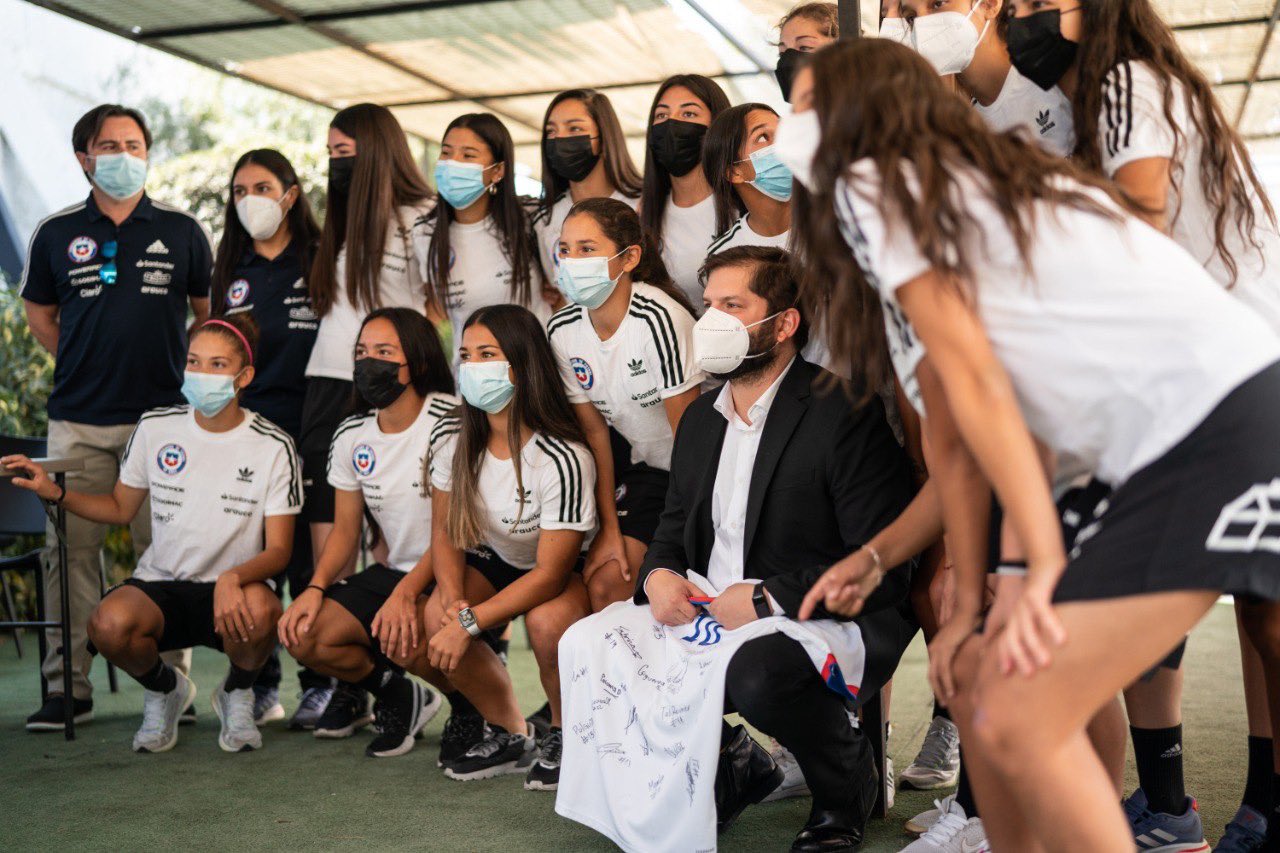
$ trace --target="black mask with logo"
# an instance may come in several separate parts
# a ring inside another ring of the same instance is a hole
[[[330,157],[329,162],[328,191],[332,195],[346,196],[350,190],[355,162],[355,155],[340,157]]]
[[[396,362],[369,357],[364,357],[355,361],[353,375],[354,385],[360,396],[372,406],[378,409],[384,409],[394,403],[408,386],[398,380],[399,368],[404,366]]]
[[[573,182],[583,181],[595,167],[599,159],[600,155],[592,150],[593,137],[585,135],[576,135],[546,140],[545,144],[548,162],[555,173],[566,180]]]
[[[803,56],[802,52],[795,49],[786,49],[779,55],[775,70],[775,76],[779,85],[785,101],[790,102],[792,85],[800,62]]]
[[[703,140],[708,129],[706,125],[674,119],[669,119],[651,127],[648,136],[648,146],[658,164],[672,176],[682,177],[690,172],[701,163],[702,147]]]
[[[1024,76],[1046,92],[1058,83],[1073,64],[1078,50],[1078,44],[1065,38],[1061,32],[1061,10],[1051,9],[1024,17],[1010,19],[1008,23],[1007,44],[1012,64]]]

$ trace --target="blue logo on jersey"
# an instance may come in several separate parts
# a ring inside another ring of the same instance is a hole
[[[372,474],[376,465],[376,456],[372,447],[367,444],[360,444],[354,448],[352,456],[352,462],[357,476],[368,476]]]
[[[250,290],[249,282],[245,279],[236,279],[228,288],[226,296],[226,302],[229,307],[238,307],[244,304],[248,297]]]
[[[176,443],[170,443],[163,446],[157,454],[157,462],[161,471],[168,475],[175,475],[184,469],[187,462],[187,456],[184,449]]]
[[[68,258],[75,263],[85,263],[91,260],[97,255],[98,245],[93,239],[87,236],[80,236],[73,239],[68,246]]]
[[[448,264],[448,269],[452,270],[455,264],[456,260],[456,250],[451,246],[450,248]]]
[[[594,382],[593,373],[588,363],[580,357],[573,357],[570,361],[570,365],[577,380],[584,390],[590,390]]]
[[[700,646],[714,645],[721,641],[723,626],[709,614],[703,612],[698,615],[693,624],[692,634],[679,638],[685,641]]]

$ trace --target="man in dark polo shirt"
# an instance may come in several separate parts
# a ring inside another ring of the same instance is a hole
[[[85,469],[68,476],[68,488],[93,493],[110,493],[117,478],[121,453],[140,415],[149,408],[181,403],[189,305],[198,324],[208,316],[212,258],[208,235],[192,215],[150,199],[143,190],[151,137],[140,112],[110,103],[92,109],[77,122],[72,133],[73,151],[92,188],[87,199],[48,217],[38,225],[32,237],[20,288],[31,333],[56,359],[54,386],[48,404],[50,456],[83,458]],[[76,722],[92,719],[90,657],[86,648],[86,623],[100,597],[99,576],[105,526],[68,516],[68,530],[73,682]],[[52,692],[44,706],[27,720],[29,731],[61,730],[63,697]],[[63,684],[59,632],[49,632],[49,653],[42,667],[52,689]],[[45,587],[50,613],[61,605],[51,548],[45,558]],[[134,525],[134,543],[140,551],[150,540],[150,512],[143,511]]]

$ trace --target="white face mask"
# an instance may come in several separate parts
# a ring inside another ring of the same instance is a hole
[[[879,32],[879,37],[889,39],[905,45],[909,43],[911,30],[906,19],[900,17],[896,18],[886,18],[882,21]]]
[[[247,195],[237,201],[235,206],[238,218],[252,239],[260,241],[268,239],[275,234],[285,214],[282,204],[283,199],[277,200],[257,195]]]
[[[968,16],[958,12],[943,12],[914,18],[909,45],[934,65],[940,75],[953,75],[964,71],[972,61],[978,45],[985,36],[990,24],[989,18],[980,32],[975,29],[972,18],[983,6],[976,0]]]
[[[812,164],[820,145],[822,132],[816,109],[810,109],[801,113],[792,113],[782,117],[775,132],[774,147],[778,157],[790,170],[797,181],[812,193],[813,189]]]
[[[726,374],[737,368],[745,359],[763,357],[772,351],[773,347],[761,353],[748,355],[750,347],[750,334],[748,329],[772,320],[784,312],[778,312],[748,326],[743,324],[737,317],[712,307],[698,320],[693,329],[693,349],[695,360],[701,370],[715,374]]]

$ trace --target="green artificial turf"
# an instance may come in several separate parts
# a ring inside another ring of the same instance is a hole
[[[79,851],[316,849],[321,850],[580,851],[613,848],[594,832],[554,814],[552,794],[522,790],[520,775],[469,783],[449,781],[434,765],[443,713],[428,726],[426,738],[408,756],[374,761],[363,756],[367,733],[336,743],[286,731],[282,722],[265,727],[263,751],[230,756],[216,747],[217,722],[208,704],[208,694],[221,676],[226,660],[206,649],[196,650],[194,666],[200,722],[182,729],[178,747],[162,755],[132,754],[129,741],[140,720],[141,687],[123,676],[119,694],[107,693],[105,666],[94,668],[96,721],[82,727],[76,742],[66,743],[60,734],[31,735],[23,731],[23,720],[39,703],[34,636],[26,643],[27,657],[19,662],[7,634],[0,643],[0,851],[72,849]],[[1238,651],[1231,607],[1218,605],[1194,634],[1186,657],[1185,744],[1188,790],[1199,799],[1207,836],[1213,840],[1237,807],[1243,784],[1246,737]],[[931,702],[924,679],[924,648],[918,637],[901,666],[893,688],[891,753],[899,771],[911,761],[928,726]],[[722,850],[785,850],[807,816],[808,800],[794,800],[750,808],[721,842]],[[890,820],[872,820],[864,851],[896,851],[909,842],[901,823],[944,792],[899,792]],[[532,657],[518,639],[510,666],[523,707],[530,712],[543,701]],[[292,713],[296,683],[292,661],[285,661],[285,707]]]

